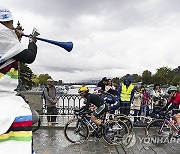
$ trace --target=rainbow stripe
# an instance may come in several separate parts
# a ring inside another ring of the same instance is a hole
[[[32,116],[30,115],[28,116],[22,116],[16,117],[14,121],[8,131],[4,134],[0,135],[0,142],[9,141],[9,140],[18,141],[23,141],[25,142],[32,141]]]
[[[0,70],[0,78],[1,78],[5,75],[7,75],[11,77],[13,79],[18,79],[18,62],[16,61],[12,63],[1,69]]]
[[[32,141],[32,131],[20,131],[16,132],[12,131],[6,134],[0,135],[0,142],[9,141],[9,140],[20,141]]]

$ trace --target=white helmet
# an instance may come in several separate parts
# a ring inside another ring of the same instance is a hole
[[[9,9],[4,7],[0,6],[0,21],[5,22],[5,21],[9,21],[13,20],[13,18],[12,14]]]

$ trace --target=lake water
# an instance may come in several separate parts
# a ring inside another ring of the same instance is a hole
[[[67,94],[78,94],[78,89],[82,86],[80,85],[75,85],[74,84],[73,89],[69,89],[67,92]],[[90,93],[93,93],[94,89],[96,86],[97,85],[87,85],[87,86],[89,89]]]
[[[81,99],[80,101],[80,96],[78,94],[78,89],[82,86],[80,85],[74,85],[73,88],[71,88],[68,90],[64,92],[68,95],[66,96],[68,97],[60,97],[58,104],[57,102],[57,107],[65,106],[66,107],[68,106],[72,108],[79,107],[83,106],[84,105],[83,101],[85,100]],[[91,94],[92,93],[94,92],[94,87],[95,89],[96,85],[87,85]],[[76,96],[68,96],[69,95],[78,95]]]

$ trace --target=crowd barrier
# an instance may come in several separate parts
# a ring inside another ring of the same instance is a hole
[[[78,109],[82,106],[84,105],[84,99],[83,99],[77,94],[60,94],[62,95],[58,95],[59,99],[58,104],[57,102],[56,106],[58,110],[58,115],[73,115],[73,111],[74,109]],[[45,102],[42,97],[42,92],[22,92],[23,96],[24,94],[25,96],[29,102],[30,106],[37,111],[40,115],[44,115],[47,114],[47,108]],[[151,99],[149,107],[150,111],[152,110],[153,106],[152,99]],[[133,115],[133,108],[131,108],[131,115]],[[121,111],[117,110],[116,113],[120,112]]]

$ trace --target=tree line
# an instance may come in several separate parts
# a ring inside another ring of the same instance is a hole
[[[114,83],[120,84],[119,83],[123,82],[123,81],[125,77],[130,75],[132,79],[132,82],[135,83],[142,82],[144,84],[148,85],[157,83],[161,85],[176,85],[174,86],[180,85],[180,66],[176,67],[178,68],[172,69],[168,67],[164,67],[158,68],[154,74],[152,74],[152,72],[148,70],[143,71],[142,75],[134,74],[127,74],[124,76],[120,78],[117,77],[112,79]]]
[[[163,85],[180,85],[180,66],[176,67],[178,68],[173,69],[168,67],[164,67],[158,68],[154,74],[152,74],[152,72],[148,70],[144,70],[142,73],[142,75],[136,74],[127,74],[121,77],[114,77],[112,80],[114,83],[119,84],[123,81],[126,76],[130,75],[133,83],[137,83],[142,82],[142,83],[147,85],[157,83]],[[23,64],[21,62],[20,66],[19,81],[20,85],[19,86],[21,90],[23,86],[23,90],[28,90],[32,89],[33,86],[45,85],[48,78],[50,78],[52,77],[48,74],[42,74],[38,75],[33,73],[32,70],[27,66],[29,65]],[[64,82],[61,80],[55,82],[56,85],[60,85]]]

